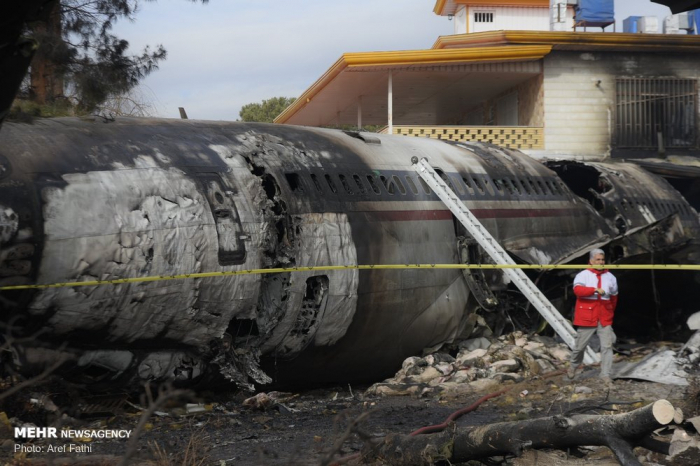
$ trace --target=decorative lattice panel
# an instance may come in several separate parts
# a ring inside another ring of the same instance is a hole
[[[543,149],[543,127],[508,127],[484,126],[393,126],[393,134],[398,135],[418,137],[426,137],[461,142],[474,141],[490,143],[508,148],[519,149]]]

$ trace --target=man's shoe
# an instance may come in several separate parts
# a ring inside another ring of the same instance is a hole
[[[613,379],[608,376],[601,376],[600,379],[604,386],[608,388],[609,388],[615,385],[614,384]]]
[[[573,379],[575,377],[576,373],[577,366],[572,364],[571,363],[567,371],[567,376],[569,379]]]

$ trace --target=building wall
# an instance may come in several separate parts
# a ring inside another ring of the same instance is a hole
[[[549,13],[549,8],[523,7],[511,7],[469,6],[468,27],[469,32],[479,32],[493,30],[549,30],[550,26]],[[494,12],[494,21],[492,24],[475,22],[475,14],[482,12]]]
[[[518,126],[542,127],[544,123],[543,90],[543,76],[539,75],[504,91],[476,106],[469,108],[454,124],[479,126],[484,125],[502,126],[504,118],[498,116],[498,104],[499,100],[513,93],[517,94],[518,106]]]
[[[466,6],[462,5],[456,11],[453,19],[454,23],[454,34],[461,34],[467,32],[468,10]]]
[[[557,155],[595,159],[607,158],[610,154],[614,125],[615,99],[615,81],[617,77],[672,77],[688,79],[700,79],[700,60],[691,54],[593,52],[589,53],[554,51],[544,58],[544,80],[543,84],[545,156]]]
[[[514,7],[483,5],[485,6],[469,5],[458,8],[454,16],[454,33],[459,34],[497,30],[550,30],[550,9],[539,7]],[[475,23],[475,13],[490,12],[494,13],[494,23]],[[568,8],[566,25],[569,30],[573,30],[573,8]]]
[[[520,126],[540,127],[544,126],[543,75],[539,75],[517,86],[519,101],[519,122]]]

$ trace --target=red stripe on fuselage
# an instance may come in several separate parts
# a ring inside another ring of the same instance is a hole
[[[535,218],[576,216],[581,214],[577,209],[474,209],[470,211],[479,219],[492,218]],[[448,210],[407,210],[405,211],[365,211],[365,213],[382,221],[407,221],[430,220],[452,220],[452,213]]]

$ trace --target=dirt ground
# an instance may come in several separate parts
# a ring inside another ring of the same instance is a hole
[[[364,387],[343,386],[283,394],[271,393],[275,400],[259,394],[264,406],[245,406],[244,401],[250,394],[229,394],[200,392],[193,398],[173,397],[158,407],[153,415],[140,408],[138,399],[119,397],[93,402],[93,414],[74,419],[58,404],[58,410],[44,401],[36,402],[38,393],[26,393],[18,396],[4,418],[0,413],[4,441],[0,441],[1,464],[20,465],[59,464],[120,464],[132,444],[127,439],[79,439],[75,440],[49,439],[26,441],[20,445],[42,448],[41,452],[16,451],[18,442],[12,437],[7,418],[15,416],[41,427],[53,417],[53,424],[72,428],[95,429],[129,429],[134,435],[140,421],[144,428],[134,443],[126,464],[177,465],[318,465],[359,453],[363,443],[354,433],[344,442],[339,442],[349,425],[363,413],[369,413],[361,426],[363,431],[378,437],[391,433],[407,434],[421,427],[442,423],[452,412],[471,404],[491,390],[448,395],[432,394],[427,397],[394,396],[378,397],[364,395]],[[697,393],[691,388],[629,380],[616,380],[611,388],[603,385],[597,377],[597,369],[587,369],[572,382],[560,371],[526,379],[519,383],[504,382],[498,388],[510,388],[507,392],[482,404],[477,410],[465,415],[456,421],[457,426],[481,425],[494,422],[523,420],[584,410],[590,413],[608,414],[627,411],[660,399],[666,399],[689,414],[698,409]],[[607,447],[599,447],[559,453],[560,464],[574,464],[582,458],[596,464],[617,464]],[[661,456],[638,448],[635,452],[644,464],[666,464]],[[48,445],[72,444],[84,452],[47,452]],[[522,464],[510,458],[504,464]],[[668,438],[672,431],[660,432]],[[348,464],[363,464],[354,459]]]

